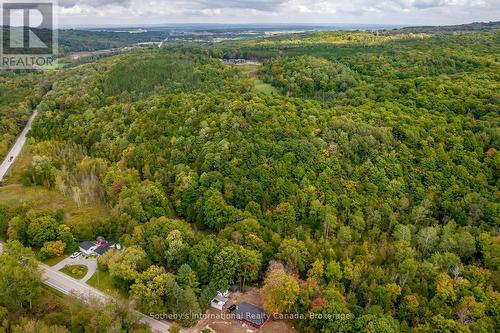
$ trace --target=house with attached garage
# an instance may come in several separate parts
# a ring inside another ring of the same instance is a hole
[[[99,236],[95,242],[88,241],[84,241],[79,244],[80,251],[86,255],[95,255],[99,256],[102,255],[112,248],[120,249],[120,245],[113,243],[115,242],[108,242],[101,236]]]

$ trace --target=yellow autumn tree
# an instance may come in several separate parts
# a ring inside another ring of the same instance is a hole
[[[298,280],[294,277],[288,274],[282,269],[274,269],[269,272],[265,279],[264,285],[262,289],[263,301],[264,308],[271,313],[283,313],[292,310],[300,292],[300,288]]]
[[[453,281],[451,277],[446,273],[442,273],[437,277],[436,282],[436,289],[437,293],[442,299],[447,300],[451,300],[455,299],[456,296],[453,284]]]

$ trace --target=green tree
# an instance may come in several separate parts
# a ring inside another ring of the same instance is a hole
[[[245,247],[239,247],[239,254],[241,269],[238,275],[240,281],[240,285],[245,288],[247,282],[255,282],[258,278],[261,270],[262,262],[262,255],[258,252],[254,250],[243,248]]]
[[[237,275],[241,268],[241,259],[236,248],[229,246],[223,248],[220,252],[215,255],[213,263],[212,272],[212,276],[211,281],[214,281],[215,285],[220,289],[226,288],[235,282]]]
[[[199,285],[196,273],[194,272],[188,264],[183,264],[179,269],[176,276],[176,280],[180,287],[184,289],[189,288],[194,291],[196,291]]]
[[[282,262],[291,271],[297,273],[304,271],[307,264],[309,254],[304,242],[293,239],[286,239],[281,242],[276,258]]]
[[[17,311],[28,305],[31,310],[33,303],[42,293],[42,285],[41,274],[38,269],[38,264],[30,250],[23,247],[21,243],[17,241],[10,241],[5,246],[3,254],[0,255],[0,304],[12,311]]]
[[[400,329],[398,321],[391,317],[386,315],[377,315],[367,314],[355,319],[353,327],[354,331],[359,332],[369,333],[373,332],[382,333],[393,333],[400,332]]]
[[[112,257],[111,260],[108,264],[109,273],[117,283],[125,289],[138,277],[140,272],[144,270],[148,265],[148,259],[145,251],[137,247],[128,247],[121,255]]]
[[[329,281],[340,281],[342,278],[342,272],[341,267],[339,263],[335,261],[332,261],[327,264],[325,273],[326,277]]]
[[[420,230],[417,235],[416,241],[419,249],[423,254],[425,256],[427,256],[433,252],[437,245],[439,240],[438,229],[434,227],[427,227]]]

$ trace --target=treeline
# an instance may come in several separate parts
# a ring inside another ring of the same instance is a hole
[[[144,42],[160,42],[169,36],[167,31],[153,31],[137,32],[131,33],[127,31],[108,31],[86,30],[63,29],[59,31],[59,43],[60,53],[65,54],[75,52],[95,51],[109,49],[125,47]]]
[[[40,101],[44,93],[49,89],[50,85],[49,80],[45,79],[40,75],[27,73],[19,73],[15,74],[10,72],[5,71],[0,73],[0,161],[3,160],[17,137],[28,120],[33,110]]]

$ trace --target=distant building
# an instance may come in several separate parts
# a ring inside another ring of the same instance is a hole
[[[238,64],[245,65],[262,65],[259,61],[251,59],[232,58],[223,58],[225,59],[221,59],[220,61],[227,64],[235,64],[240,65]]]
[[[241,303],[236,308],[233,313],[238,320],[245,322],[254,327],[260,329],[265,323],[269,317],[268,313],[263,309],[257,306],[247,303]]]

